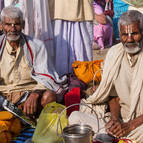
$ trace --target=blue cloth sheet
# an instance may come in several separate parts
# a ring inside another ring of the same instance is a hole
[[[19,136],[17,137],[15,137],[17,138],[10,143],[23,143],[27,140],[32,138],[33,134],[35,129],[33,128],[27,128],[23,130],[22,130]]]

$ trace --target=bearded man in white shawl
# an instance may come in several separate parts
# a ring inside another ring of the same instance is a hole
[[[66,89],[66,85],[67,77],[61,77],[60,79],[55,69],[53,63],[47,51],[43,42],[37,39],[28,36],[22,33],[22,29],[24,28],[23,14],[19,8],[12,6],[3,8],[1,15],[2,27],[4,34],[0,38],[0,90],[1,94],[14,104],[19,105],[24,113],[29,116],[35,116],[38,110],[45,106],[47,104],[54,101],[61,102],[63,97],[63,93]]]
[[[90,96],[86,99],[82,100],[82,103],[86,104],[93,108],[96,111],[97,115],[93,114],[94,113],[85,106],[81,106],[81,111],[76,111],[71,114],[69,118],[69,123],[72,124],[78,123],[89,124],[93,129],[96,134],[94,139],[105,143],[110,143],[116,138],[127,138],[132,140],[136,140],[139,143],[143,143],[143,82],[143,15],[139,12],[135,10],[131,10],[121,15],[119,20],[118,25],[120,36],[121,43],[118,44],[111,47],[106,56],[101,83],[93,95]],[[107,103],[109,108],[109,114],[105,113]]]

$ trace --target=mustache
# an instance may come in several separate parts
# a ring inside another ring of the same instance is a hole
[[[7,36],[12,35],[20,35],[22,33],[18,32],[7,32]]]
[[[123,45],[127,47],[134,46],[139,46],[141,44],[138,42],[135,42],[131,43],[126,43]]]

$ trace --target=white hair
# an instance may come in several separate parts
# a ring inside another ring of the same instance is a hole
[[[9,18],[20,18],[21,24],[23,21],[23,14],[21,10],[17,7],[15,7],[11,5],[11,6],[6,7],[2,9],[1,14],[1,21],[4,22],[4,17]]]
[[[127,12],[123,13],[120,17],[118,23],[118,28],[120,33],[120,29],[121,25],[128,25],[138,21],[140,25],[139,26],[142,32],[143,32],[143,14],[136,10],[128,10]]]

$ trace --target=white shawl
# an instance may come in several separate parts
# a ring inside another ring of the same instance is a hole
[[[119,43],[111,48],[108,52],[106,56],[105,62],[103,70],[103,74],[101,82],[95,93],[85,100],[82,101],[86,103],[89,104],[95,104],[104,103],[107,99],[109,96],[110,91],[113,85],[115,79],[117,78],[122,60],[125,53],[122,43]],[[131,96],[130,110],[129,119],[133,118],[134,114],[134,112],[138,103],[138,101],[140,98],[140,93],[142,88],[143,80],[143,75],[142,77],[143,71],[143,52],[140,52],[137,63],[136,68],[135,70],[134,68],[133,78],[133,82],[131,83],[131,87],[130,98]],[[143,114],[143,107],[140,112]],[[83,109],[82,109],[83,111],[85,110]]]

